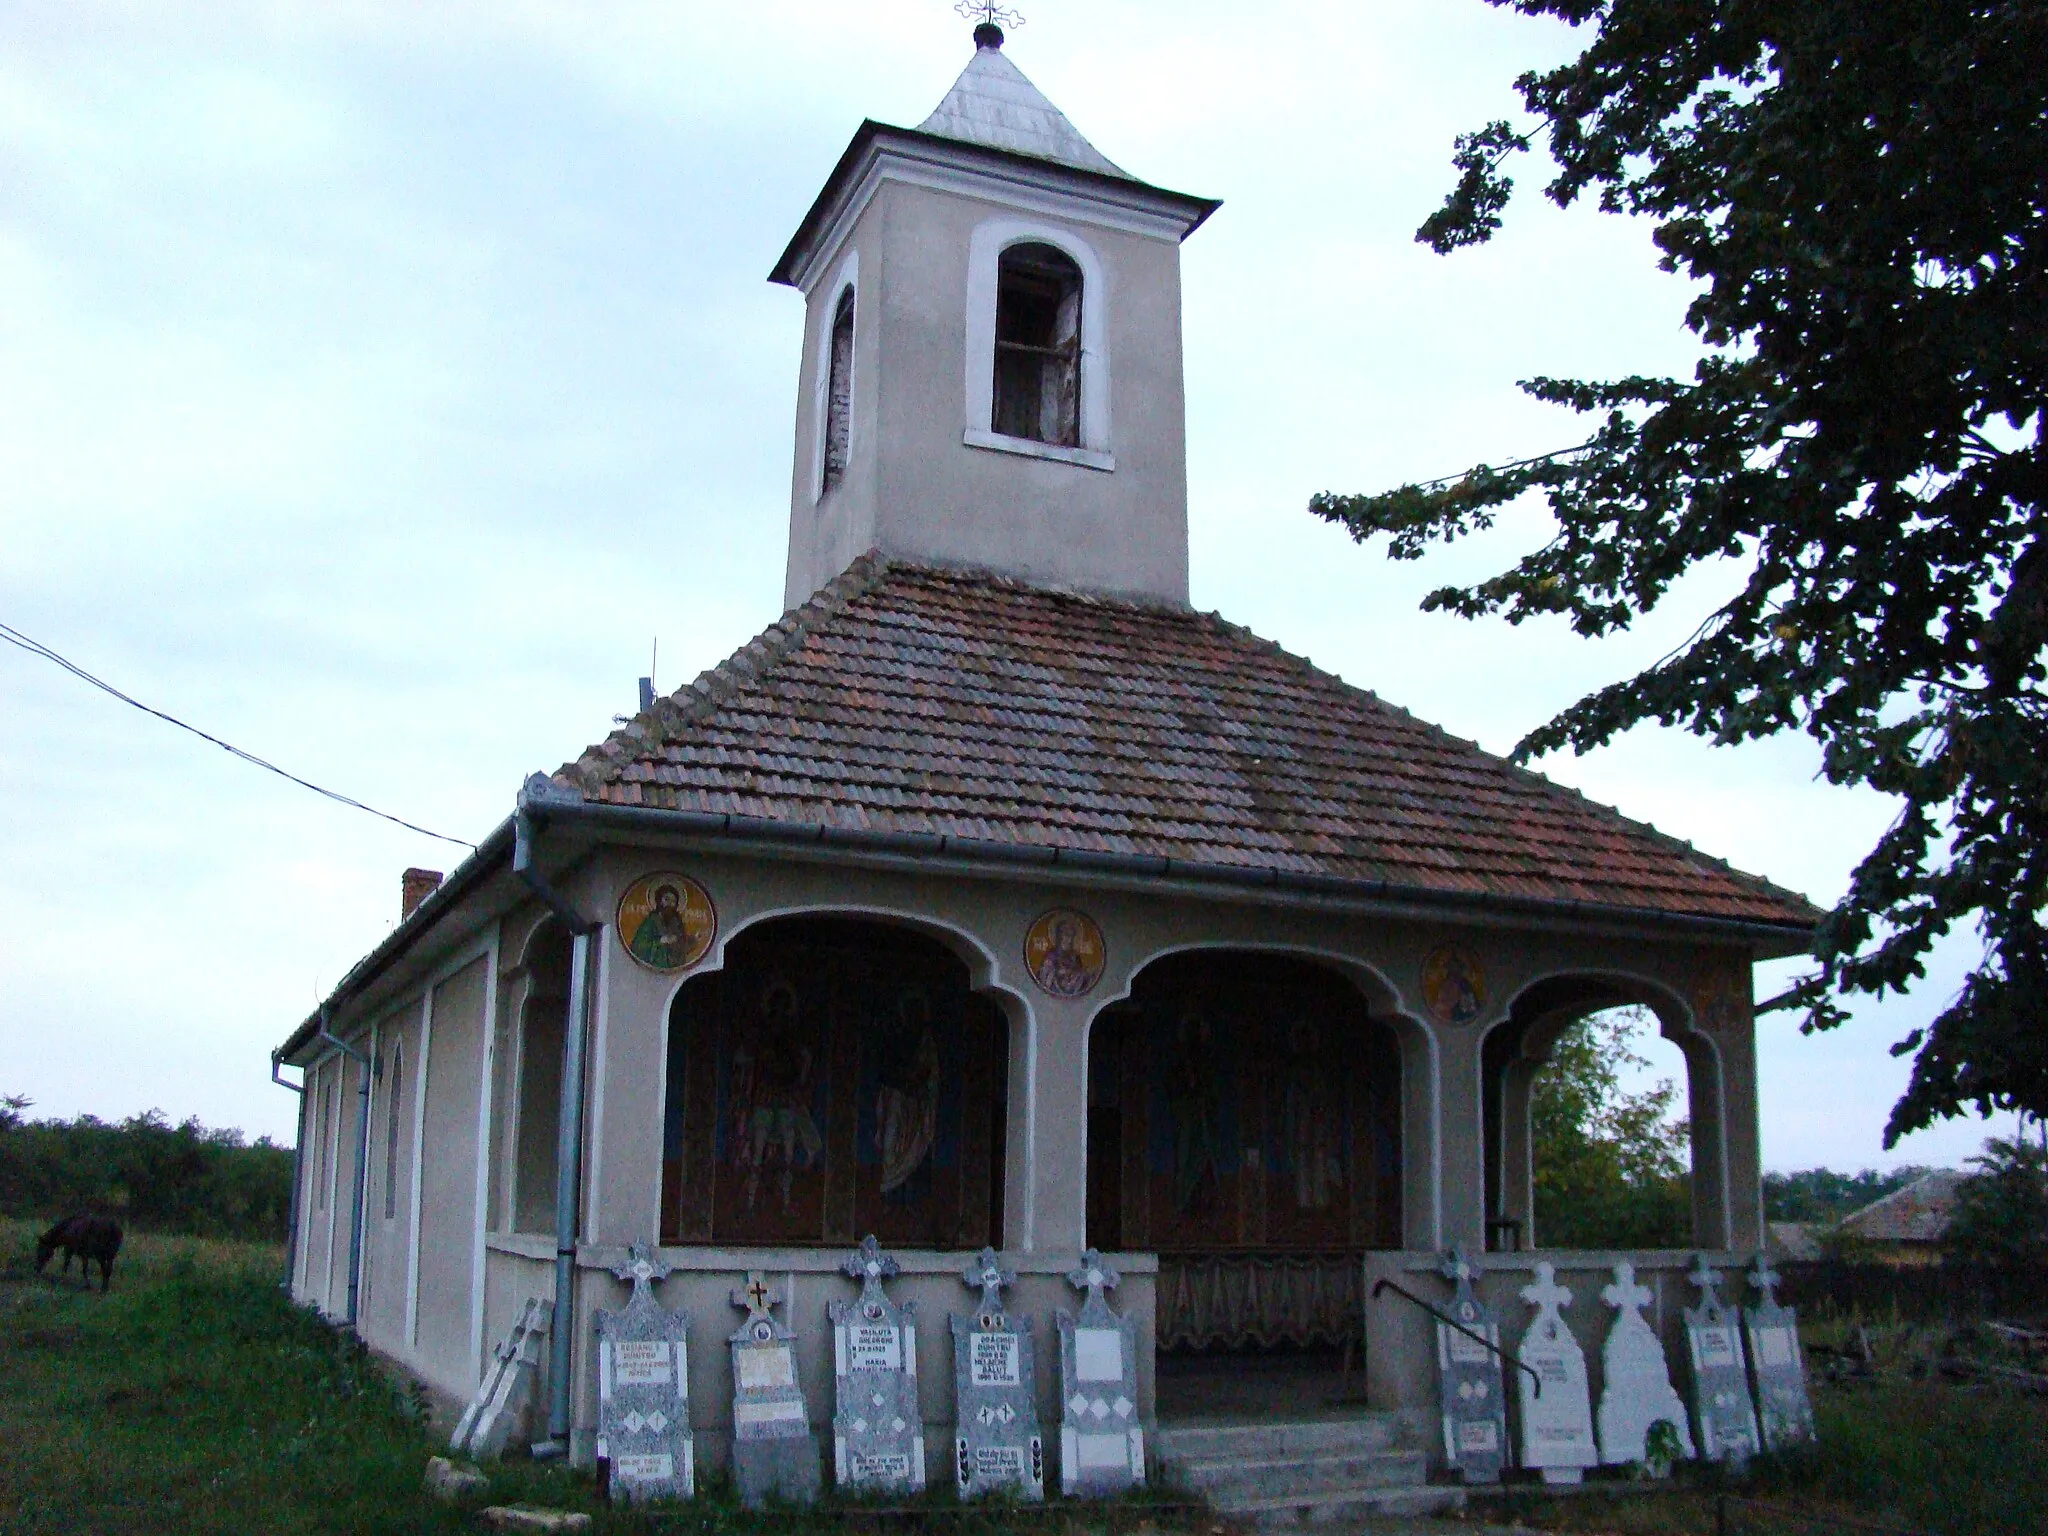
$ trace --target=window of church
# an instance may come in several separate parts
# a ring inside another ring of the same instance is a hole
[[[1004,250],[998,265],[993,394],[991,430],[1002,435],[1073,448],[1080,445],[1080,339],[1083,281],[1079,267],[1063,252],[1045,243],[1026,243]]]
[[[849,285],[840,296],[833,318],[829,351],[826,417],[822,461],[821,494],[831,492],[843,479],[850,455],[855,292]]]

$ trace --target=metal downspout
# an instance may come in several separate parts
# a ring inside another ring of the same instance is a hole
[[[581,1161],[583,1136],[585,1056],[591,965],[591,938],[600,926],[583,918],[548,882],[533,863],[534,829],[523,803],[516,817],[513,871],[573,934],[570,982],[564,1033],[557,1143],[555,1301],[550,1330],[549,1421],[548,1440],[533,1447],[532,1455],[542,1459],[566,1456],[570,1450],[575,1313],[574,1298],[576,1246],[580,1230]]]
[[[323,1004],[316,1039],[337,1049],[356,1061],[361,1069],[358,1111],[356,1173],[351,1210],[350,1254],[344,1326],[354,1327],[357,1321],[361,1263],[361,1245],[365,1206],[369,1147],[369,1110],[371,1065],[367,1054],[329,1032],[329,1009]]]
[[[274,1083],[300,1096],[298,1122],[293,1151],[292,1175],[288,1206],[287,1240],[285,1246],[284,1272],[280,1287],[289,1295],[293,1290],[297,1269],[297,1252],[300,1191],[305,1130],[305,1099],[303,1086],[281,1078],[281,1053],[273,1051],[272,1056]]]

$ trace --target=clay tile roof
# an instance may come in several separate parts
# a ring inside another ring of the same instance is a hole
[[[986,574],[893,563],[871,554],[718,667],[642,714],[554,776],[589,800],[871,832],[938,834],[984,842],[1169,858],[1194,864],[1372,881],[1454,895],[1521,897],[1808,927],[1821,915],[1806,901],[1455,738],[1221,619],[1182,608],[1046,590]]]
[[[1965,1175],[1952,1170],[1935,1170],[1843,1218],[1840,1225],[1845,1230],[1867,1240],[1918,1243],[1939,1242],[1953,1216],[1959,1187]]]

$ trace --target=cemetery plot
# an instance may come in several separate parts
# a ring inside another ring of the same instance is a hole
[[[1508,1458],[1506,1416],[1500,1364],[1498,1319],[1493,1310],[1478,1299],[1472,1285],[1477,1272],[1462,1248],[1451,1249],[1441,1270],[1456,1288],[1447,1312],[1458,1326],[1436,1322],[1442,1426],[1446,1459],[1467,1483],[1497,1483]]]
[[[1144,1434],[1137,1415],[1136,1347],[1134,1322],[1110,1309],[1103,1292],[1121,1279],[1092,1248],[1083,1253],[1080,1267],[1068,1275],[1069,1283],[1086,1295],[1078,1318],[1061,1309],[1056,1318],[1061,1345],[1062,1413],[1062,1490],[1069,1495],[1111,1496],[1145,1483]]]
[[[1742,1463],[1758,1452],[1758,1438],[1738,1318],[1718,1296],[1719,1276],[1702,1255],[1697,1257],[1689,1280],[1701,1293],[1699,1304],[1684,1311],[1692,1378],[1699,1453],[1707,1459]]]
[[[1600,1463],[1594,1435],[1585,1357],[1560,1312],[1572,1301],[1572,1291],[1556,1283],[1553,1265],[1538,1262],[1533,1283],[1520,1289],[1520,1298],[1537,1308],[1517,1352],[1518,1361],[1535,1373],[1534,1377],[1518,1372],[1523,1467],[1539,1470],[1546,1484],[1564,1484],[1581,1482],[1584,1469]]]
[[[1764,1448],[1775,1450],[1814,1439],[1813,1412],[1808,1392],[1795,1312],[1778,1304],[1774,1290],[1780,1278],[1760,1252],[1747,1279],[1760,1297],[1755,1305],[1744,1309],[1743,1316]]]
[[[1639,1463],[1647,1459],[1650,1430],[1655,1423],[1669,1423],[1683,1457],[1694,1455],[1685,1407],[1671,1381],[1662,1345],[1640,1310],[1653,1299],[1651,1291],[1636,1281],[1631,1263],[1616,1264],[1613,1282],[1602,1290],[1600,1298],[1617,1312],[1603,1349],[1604,1385],[1597,1416],[1600,1459],[1604,1465]]]
[[[793,1332],[773,1315],[773,1307],[787,1304],[787,1292],[779,1299],[758,1272],[749,1272],[746,1284],[732,1293],[732,1303],[747,1310],[747,1318],[729,1338],[734,1378],[733,1478],[743,1504],[759,1509],[772,1496],[796,1503],[815,1503],[821,1488],[820,1464],[797,1371]]]
[[[635,1244],[628,1262],[613,1272],[634,1285],[628,1305],[622,1312],[597,1311],[599,1390],[598,1456],[610,1463],[609,1489],[614,1502],[638,1503],[694,1495],[694,1449],[689,1423],[688,1386],[688,1312],[663,1309],[654,1299],[652,1285],[671,1271],[650,1250]]]

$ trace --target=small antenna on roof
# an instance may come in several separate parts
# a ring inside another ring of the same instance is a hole
[[[986,0],[979,4],[974,0],[958,0],[954,7],[956,14],[971,20],[979,20],[973,34],[977,48],[1001,49],[1004,39],[1004,27],[1017,28],[1026,24],[1023,15],[1015,10]]]
[[[650,660],[650,674],[639,679],[639,712],[646,713],[652,709],[655,701],[656,693],[655,678],[658,674],[658,637],[654,638]]]

